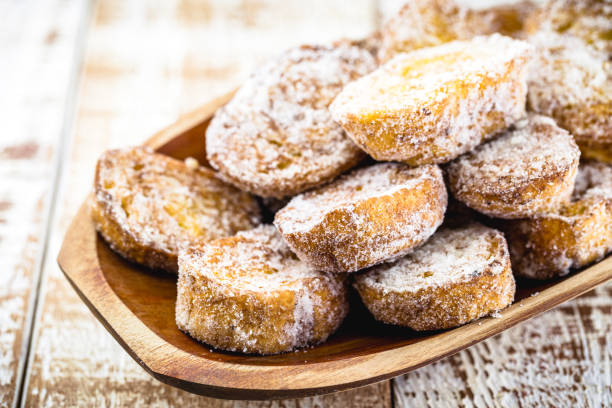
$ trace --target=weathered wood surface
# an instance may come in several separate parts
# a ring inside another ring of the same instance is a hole
[[[292,45],[312,41],[329,41],[341,36],[360,37],[372,30],[374,23],[374,4],[367,0],[354,2],[350,8],[343,8],[343,1],[321,1],[307,3],[278,1],[197,2],[191,1],[154,2],[127,1],[102,1],[98,4],[88,38],[87,53],[72,146],[66,162],[66,173],[60,188],[57,217],[50,240],[49,253],[56,254],[68,223],[90,188],[95,160],[107,148],[139,143],[184,113],[238,85],[259,61]],[[280,406],[390,406],[390,386],[388,382],[357,390],[314,398],[266,403],[232,402],[199,397],[159,383],[142,370],[123,350],[86,309],[59,271],[52,258],[45,264],[40,313],[31,358],[32,363],[26,392],[27,406]]]
[[[612,298],[612,284],[607,284],[557,308],[447,359],[394,379],[394,395],[396,407],[427,406],[505,407],[536,406],[565,407],[612,407]]]
[[[608,283],[539,317],[533,319],[451,357],[392,380],[395,407],[453,407],[457,406],[474,407],[607,407],[612,406],[612,283]],[[403,0],[379,0],[380,20],[387,19],[402,6]],[[509,1],[460,0],[457,2],[480,7],[488,3],[500,4]]]
[[[295,398],[331,389],[341,390],[359,384],[364,385],[374,378],[388,378],[461,350],[589,291],[612,278],[612,258],[604,260],[578,273],[552,283],[520,282],[514,304],[495,317],[482,319],[475,323],[437,333],[425,333],[418,335],[408,332],[402,334],[388,330],[361,315],[350,315],[337,333],[327,342],[313,349],[262,358],[265,365],[253,364],[252,357],[214,353],[196,343],[177,329],[174,321],[176,293],[175,281],[158,274],[143,274],[141,270],[123,261],[105,245],[100,243],[85,204],[74,217],[64,239],[58,259],[60,267],[81,298],[121,345],[157,378],[171,380],[180,388],[218,398],[249,399]],[[213,114],[230,98],[229,94],[204,105],[147,140],[146,144],[177,158],[199,155],[202,150],[202,135]]]
[[[389,406],[389,382],[366,389],[315,398],[269,403],[229,402],[194,396],[161,384],[148,376],[92,317],[57,270],[54,258],[68,223],[89,188],[95,160],[103,149],[139,142],[185,112],[240,83],[257,62],[291,44],[364,34],[396,8],[397,0],[379,0],[378,8],[370,1],[345,2],[320,0],[311,2],[255,1],[165,1],[151,2],[102,0],[97,6],[88,39],[87,56],[72,147],[67,157],[47,253],[37,326],[25,394],[26,406]],[[0,81],[7,81],[0,96],[3,117],[0,150],[0,257],[5,265],[0,282],[0,406],[12,404],[27,304],[42,248],[46,220],[44,211],[52,190],[53,158],[58,150],[64,95],[71,58],[68,39],[77,24],[66,16],[84,3],[46,0],[3,2],[0,7],[3,24],[0,34]],[[612,284],[604,287],[445,360],[393,380],[394,406],[610,406],[612,402]],[[28,28],[37,33],[22,44],[44,37],[50,43],[41,54],[29,54],[16,38]],[[54,64],[47,72],[36,55],[62,62],[65,70]],[[49,5],[58,3],[71,12],[59,13]],[[15,52],[5,59],[9,44]],[[7,155],[23,158],[11,161]],[[15,26],[10,30],[4,20]]]
[[[45,243],[49,208],[54,187],[54,176],[61,144],[64,109],[70,95],[78,33],[84,9],[81,4],[55,0],[33,1],[0,1],[0,131],[0,258],[2,265],[0,276],[0,407],[14,405],[20,383],[31,322],[32,306],[38,281],[40,261]]]

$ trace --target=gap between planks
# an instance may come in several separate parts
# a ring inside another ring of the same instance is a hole
[[[26,400],[24,396],[27,390],[30,368],[30,358],[36,325],[39,318],[38,310],[43,299],[40,295],[43,281],[43,271],[49,252],[51,229],[58,214],[57,205],[62,177],[65,167],[65,163],[71,134],[74,128],[73,124],[76,118],[77,97],[78,97],[81,80],[87,40],[87,33],[92,21],[94,5],[95,0],[83,0],[84,6],[81,12],[79,25],[74,45],[75,52],[66,94],[66,100],[63,109],[64,113],[53,166],[54,172],[51,184],[51,194],[44,211],[46,220],[42,233],[43,239],[42,250],[36,262],[32,284],[33,288],[28,299],[27,313],[23,338],[20,352],[22,356],[17,369],[16,378],[16,390],[12,408],[25,407]]]
[[[53,256],[54,254],[49,252],[50,241],[46,238],[42,258],[42,262],[38,263],[41,270],[37,279],[36,298],[33,305],[35,309],[32,313],[31,326],[27,349],[28,353],[22,383],[19,395],[21,406],[24,406],[28,388],[28,384],[31,380],[30,373],[34,358],[32,349],[37,341],[38,330],[40,330],[40,319],[45,299],[43,295],[46,283],[44,267],[45,267],[47,256]],[[68,126],[74,121],[74,103],[77,97],[72,93],[73,99],[72,112],[66,111],[65,114],[70,116],[65,119],[61,150],[63,159],[60,160],[54,174],[54,190],[52,202],[45,237],[48,237],[51,228],[59,216],[61,209],[56,201],[66,181],[64,176],[66,163],[66,152],[71,145],[70,139],[73,128]],[[394,394],[391,391],[391,383],[386,383],[384,387],[390,400]],[[379,22],[379,12],[372,16],[373,21]],[[91,22],[91,7],[90,9],[89,18],[84,21]],[[378,4],[375,0],[374,4],[378,11]],[[83,49],[82,48],[80,57],[82,58]]]

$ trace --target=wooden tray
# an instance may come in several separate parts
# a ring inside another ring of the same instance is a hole
[[[516,301],[497,318],[483,318],[478,321],[452,330],[423,333],[383,325],[375,322],[357,300],[347,319],[338,332],[322,345],[303,351],[267,357],[251,356],[215,351],[208,346],[195,341],[177,329],[174,318],[174,309],[176,293],[174,277],[144,269],[129,263],[113,253],[97,235],[89,218],[87,207],[84,203],[68,230],[58,258],[59,265],[73,287],[92,312],[130,355],[148,372],[160,381],[194,393],[228,399],[276,399],[328,393],[369,384],[396,376],[448,356],[577,296],[612,278],[612,257],[568,277],[545,283],[519,282]],[[178,158],[193,156],[205,163],[204,132],[215,110],[230,98],[231,94],[208,104],[184,117],[175,124],[153,136],[145,143],[160,152]]]

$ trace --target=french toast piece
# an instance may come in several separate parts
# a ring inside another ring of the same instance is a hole
[[[494,140],[479,146],[473,151],[458,158],[447,166],[449,187],[454,197],[476,210],[492,217],[509,219],[530,217],[557,209],[563,204],[568,202],[574,188],[574,183],[579,162],[580,152],[571,135],[566,131],[558,127],[551,118],[531,114],[525,119],[518,122],[510,129]]]
[[[260,223],[260,214],[258,204],[251,195],[240,191],[218,179],[213,172],[190,161],[188,165],[184,162],[153,152],[149,149],[136,147],[118,150],[109,150],[102,155],[97,163],[94,185],[94,194],[91,204],[91,216],[97,229],[113,250],[129,260],[152,268],[177,273],[177,258],[179,249],[200,242],[234,234],[239,231],[252,228]]]
[[[344,128],[355,143],[378,161],[400,161],[413,166],[447,162],[472,149],[525,115],[527,65],[533,49],[529,44],[496,34],[488,37],[477,37],[469,41],[456,41],[399,55],[373,72],[347,85],[330,106],[333,118]]]
[[[510,250],[514,270],[517,275],[535,279],[547,279],[568,274],[572,268],[579,268],[601,259],[612,250],[612,166],[596,162],[585,162],[580,165],[573,194],[572,201],[556,211],[529,219],[508,221],[504,227]]]
[[[216,240],[182,251],[179,257],[179,274],[176,310],[176,321],[179,328],[191,336],[216,348],[225,350],[267,355],[290,351],[298,348],[323,342],[338,328],[348,311],[346,275],[325,273],[310,269],[291,252],[273,226],[265,225],[252,230],[239,233],[235,236]]]
[[[560,126],[568,130],[575,138],[583,157],[612,163],[612,70],[610,54],[600,52],[589,46],[581,39],[575,36],[547,31],[540,31],[529,39],[536,47],[535,56],[529,76],[528,109],[541,114],[553,117]]]
[[[534,12],[529,14],[525,22],[525,31],[530,35],[543,31],[578,37],[588,46],[609,56],[612,55],[612,3],[608,0],[549,0]]]
[[[429,241],[406,256],[392,263],[382,264],[355,276],[354,285],[366,306],[377,320],[394,325],[406,326],[418,331],[444,329],[458,326],[500,310],[511,304],[515,293],[515,283],[511,268],[507,245],[502,233],[475,223],[454,229],[444,228],[434,234]]]
[[[213,167],[219,171],[224,179],[242,189],[264,197],[281,198],[291,196],[326,182],[354,166],[363,158],[364,154],[346,135],[340,126],[334,122],[329,113],[328,106],[345,84],[373,70],[376,65],[375,58],[365,49],[345,43],[340,43],[333,46],[303,46],[291,49],[259,68],[242,86],[228,104],[217,111],[207,130],[206,137],[207,158]]]
[[[441,171],[437,166],[431,165],[415,168],[395,163],[384,163],[356,170],[324,187],[294,197],[275,217],[274,223],[293,251],[306,263],[315,269],[333,272],[352,272],[400,256],[429,238],[442,222],[447,203],[447,194]]]
[[[381,31],[381,44],[378,54],[380,61],[388,61],[398,53],[412,51],[416,49],[433,46],[456,40],[468,40],[476,36],[498,33],[515,38],[524,38],[526,34],[526,21],[535,22],[530,17],[539,10],[535,3],[531,1],[520,1],[515,3],[475,9],[446,0],[412,0],[405,3],[398,13],[389,20],[383,27]]]

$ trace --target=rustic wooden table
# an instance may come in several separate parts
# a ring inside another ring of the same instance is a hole
[[[191,109],[237,86],[262,59],[298,43],[324,41],[344,36],[359,38],[374,30],[397,5],[397,1],[354,0],[349,3],[341,0],[292,1],[274,0],[168,0],[164,1],[114,0],[12,0],[0,2],[0,115],[0,258],[4,266],[0,279],[0,406],[247,406],[251,407],[276,406],[396,406],[612,406],[612,283],[447,359],[389,381],[364,388],[320,397],[274,402],[223,401],[192,395],[155,381],[134,362],[92,316],[62,276],[54,260],[66,226],[90,188],[95,160],[104,149],[138,143]]]

